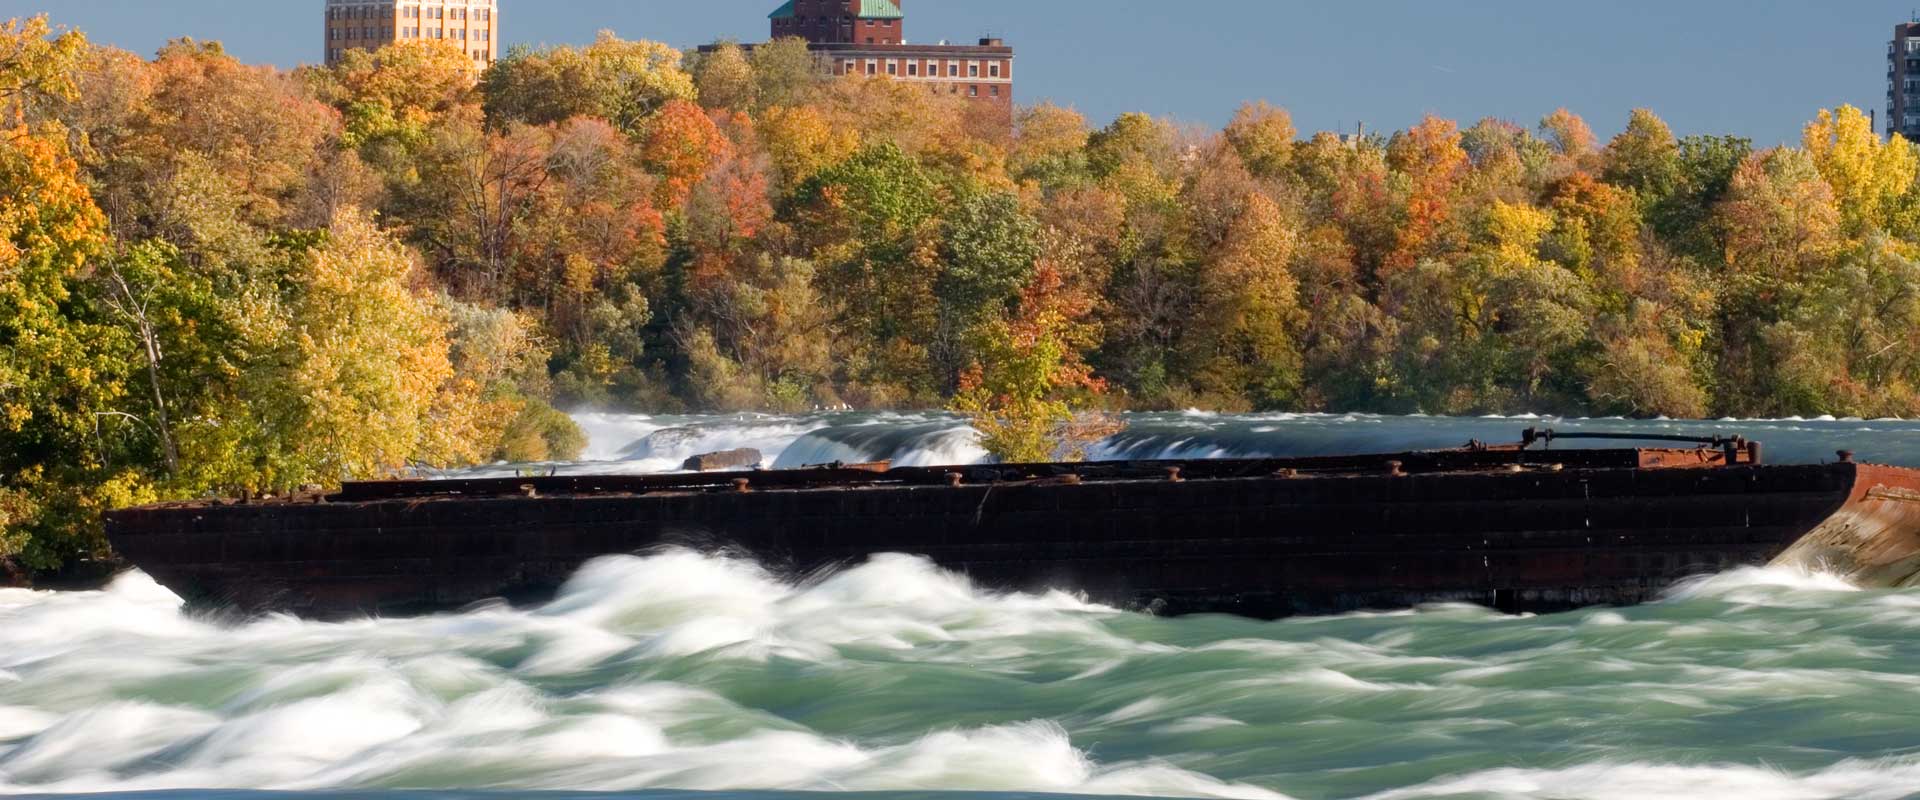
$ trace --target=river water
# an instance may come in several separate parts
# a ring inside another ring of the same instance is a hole
[[[1267,622],[1217,616],[1164,619],[1097,606],[1070,594],[996,595],[911,557],[886,556],[832,575],[784,576],[717,555],[673,551],[595,561],[546,607],[492,607],[427,618],[319,624],[284,618],[244,621],[182,615],[176,598],[136,572],[97,593],[0,592],[0,794],[83,793],[166,798],[782,798],[879,791],[889,797],[1012,798],[1043,794],[1280,798],[1726,798],[1772,800],[1920,797],[1920,591],[1860,591],[1830,577],[1757,569],[1701,577],[1647,606],[1514,618],[1467,606]],[[1248,455],[1392,449],[1514,438],[1522,427],[1739,432],[1765,441],[1772,460],[1816,461],[1843,447],[1872,460],[1920,463],[1920,424],[1891,421],[1660,422],[1181,415],[1146,415],[1098,452],[1113,457]],[[696,452],[756,445],[780,465],[889,457],[906,464],[978,459],[969,437],[940,415],[660,418],[583,414],[599,464],[547,466],[564,471],[661,470]]]

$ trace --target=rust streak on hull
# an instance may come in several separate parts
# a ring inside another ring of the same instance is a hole
[[[1839,575],[1859,585],[1874,587],[1911,587],[1920,579],[1920,474],[1913,470],[1871,465],[1857,465],[1856,485],[1843,507],[1784,552],[1774,564],[1822,571]]]

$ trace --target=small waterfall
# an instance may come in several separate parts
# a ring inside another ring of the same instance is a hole
[[[938,466],[980,463],[988,454],[977,444],[977,433],[956,418],[916,424],[862,424],[833,427],[812,431],[788,447],[773,464],[774,468],[790,468],[838,462],[859,463],[890,461],[897,466]]]

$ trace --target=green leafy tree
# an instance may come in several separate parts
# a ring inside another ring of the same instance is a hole
[[[840,305],[843,323],[864,334],[872,349],[867,354],[871,379],[919,395],[931,394],[933,377],[926,366],[927,338],[935,328],[936,301],[934,291],[938,268],[927,255],[937,229],[933,225],[939,201],[938,187],[927,171],[892,143],[870,144],[842,163],[821,171],[800,187],[792,201],[796,214],[795,225],[811,244],[814,260],[822,266],[822,286]]]

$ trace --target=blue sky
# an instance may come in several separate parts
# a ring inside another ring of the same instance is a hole
[[[907,0],[908,36],[915,41],[1002,36],[1018,49],[1019,100],[1071,104],[1099,123],[1133,109],[1209,125],[1222,124],[1242,100],[1263,99],[1288,107],[1302,130],[1406,127],[1428,112],[1463,120],[1494,116],[1530,123],[1563,104],[1586,117],[1603,136],[1619,129],[1633,106],[1651,107],[1682,133],[1734,133],[1766,145],[1797,140],[1799,127],[1821,107],[1849,103],[1869,109],[1885,108],[1884,49],[1894,24],[1912,15],[1915,1],[1845,0],[1829,3],[1766,0],[1617,0],[1583,3],[1237,0]],[[97,40],[147,54],[175,35],[220,39],[242,59],[290,66],[319,60],[321,0],[0,0],[0,18],[49,11],[57,22],[81,28]],[[600,28],[686,47],[723,38],[763,39],[775,0],[503,0],[502,43],[585,43]]]

